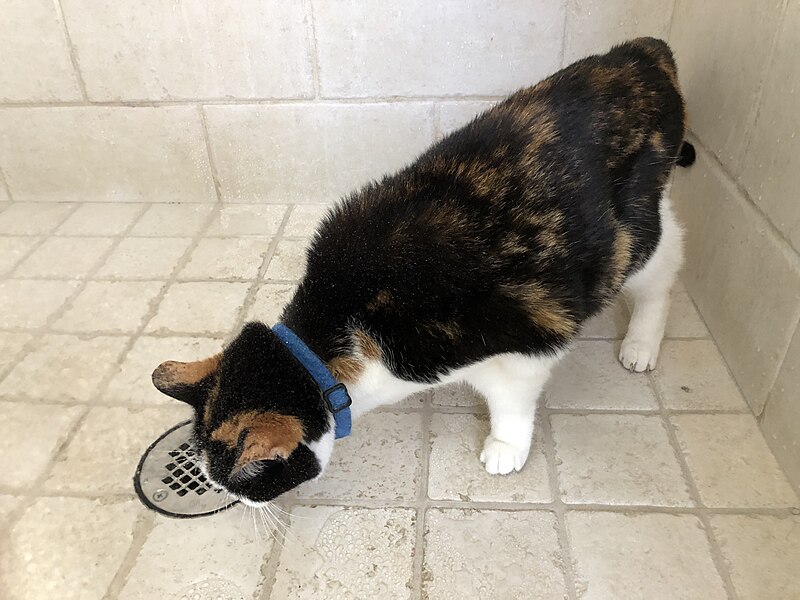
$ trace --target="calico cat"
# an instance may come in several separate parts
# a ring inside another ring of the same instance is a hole
[[[350,195],[328,212],[309,246],[305,276],[276,327],[253,321],[218,355],[195,363],[164,362],[152,375],[157,389],[195,407],[194,439],[210,478],[241,500],[258,505],[323,472],[337,438],[349,433],[350,418],[432,386],[465,380],[486,397],[492,426],[479,457],[490,474],[505,474],[522,468],[530,450],[537,399],[552,367],[567,352],[582,323],[608,305],[624,286],[634,298],[633,314],[619,356],[624,367],[637,372],[654,368],[665,326],[670,290],[682,263],[682,236],[666,195],[668,177],[675,165],[687,166],[694,161],[694,148],[684,140],[685,115],[672,54],[664,41],[642,37],[573,64],[530,88],[522,89],[431,147],[409,166]]]

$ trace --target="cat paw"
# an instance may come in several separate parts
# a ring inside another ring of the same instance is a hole
[[[619,356],[619,359],[623,366],[630,371],[640,372],[655,369],[659,349],[659,345],[655,345],[642,341],[625,339],[622,344]]]
[[[480,455],[480,459],[489,474],[500,474],[504,475],[512,472],[521,470],[527,459],[529,447],[521,448],[514,445],[498,440],[490,435],[485,439],[483,450]]]

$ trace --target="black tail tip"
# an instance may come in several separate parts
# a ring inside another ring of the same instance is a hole
[[[677,165],[683,167],[688,167],[694,164],[696,157],[696,153],[693,145],[687,141],[683,141],[677,161]]]

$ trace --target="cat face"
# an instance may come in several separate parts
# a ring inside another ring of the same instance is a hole
[[[237,338],[220,353],[204,360],[188,363],[169,361],[160,365],[153,373],[153,384],[162,392],[194,407],[194,444],[209,478],[246,503],[264,503],[320,474],[327,464],[334,435],[331,416],[314,381],[266,325],[254,322],[247,324]]]

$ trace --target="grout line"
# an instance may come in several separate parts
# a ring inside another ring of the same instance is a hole
[[[81,71],[79,65],[76,48],[72,41],[61,2],[61,0],[53,0],[54,7],[56,11],[66,43],[71,64],[85,105],[86,103],[91,104],[84,79]],[[45,103],[57,105],[59,103]]]
[[[542,429],[544,450],[546,460],[548,477],[552,500],[550,506],[556,516],[558,538],[562,553],[562,571],[569,600],[576,600],[580,595],[577,584],[577,578],[566,526],[566,505],[562,499],[557,467],[555,443],[549,417],[546,410],[537,410],[539,425]]]
[[[565,10],[562,28],[562,41],[559,56],[559,68],[562,69],[565,67],[567,38],[568,24],[569,16],[571,5],[571,0],[566,0],[564,3],[564,10]]]
[[[15,202],[9,186],[6,178],[1,167],[0,170],[0,186],[5,192],[9,202]]]
[[[421,416],[421,450],[420,454],[421,468],[416,506],[415,527],[415,539],[413,547],[412,586],[414,597],[421,598],[426,596],[423,590],[425,549],[425,532],[429,500],[428,489],[430,469],[431,439],[431,419],[433,412],[430,396],[428,396],[422,409]]]
[[[217,199],[217,203],[223,203],[223,198],[221,184],[210,140],[210,136],[207,123],[207,119],[203,105],[198,105],[197,108],[199,115],[203,137],[207,153],[208,161]]]
[[[676,16],[678,12],[678,5],[681,0],[673,0],[672,9],[667,29],[666,41],[671,45],[672,32]]]
[[[149,510],[140,510],[139,514],[133,528],[133,532],[131,543],[125,556],[108,587],[103,597],[103,600],[112,600],[118,598],[119,594],[122,590],[130,573],[135,565],[137,559],[147,539],[154,528],[156,516],[154,512]]]
[[[304,7],[305,15],[307,20],[306,29],[309,45],[308,49],[312,72],[312,80],[314,99],[318,101],[321,97],[320,86],[320,73],[319,60],[316,37],[316,28],[314,14],[313,4],[312,0],[304,0]]]

